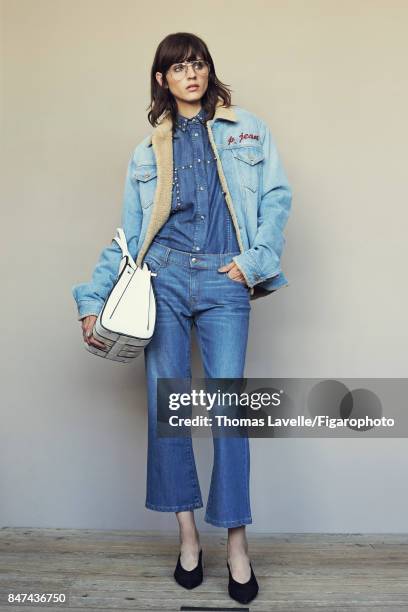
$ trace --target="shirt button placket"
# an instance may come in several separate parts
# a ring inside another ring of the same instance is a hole
[[[179,186],[178,171],[178,167],[174,168],[174,179],[173,184],[175,185],[176,189],[176,208],[179,208],[180,206],[180,201]]]
[[[199,163],[204,156],[204,147],[202,131],[197,131],[196,127],[192,125],[193,160],[193,169],[196,188],[196,212],[194,226],[194,230],[193,251],[198,253],[203,251],[206,237],[206,224],[202,222],[204,217],[202,213],[208,214],[208,188],[205,194],[206,178],[203,165]]]

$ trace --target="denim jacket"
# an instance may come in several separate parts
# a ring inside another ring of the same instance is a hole
[[[285,241],[283,233],[291,207],[292,193],[271,132],[265,123],[254,114],[240,107],[224,107],[219,99],[213,119],[206,122],[209,138],[216,159],[217,169],[226,203],[230,211],[241,254],[232,257],[241,271],[250,290],[250,299],[267,295],[290,284],[281,268],[280,260]],[[173,153],[172,120],[167,113],[150,135],[136,146],[129,162],[126,175],[123,199],[121,221],[127,240],[129,250],[136,262],[140,266],[152,241],[169,216],[171,208],[173,176]],[[113,239],[111,244],[104,248],[94,269],[90,282],[73,285],[72,291],[78,310],[78,320],[89,314],[98,315],[116,280],[122,254],[119,246]]]

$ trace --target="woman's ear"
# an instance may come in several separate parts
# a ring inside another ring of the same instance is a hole
[[[157,81],[161,87],[165,87],[166,88],[168,87],[167,83],[164,83],[163,85],[163,77],[162,73],[158,72],[156,72],[155,75]]]

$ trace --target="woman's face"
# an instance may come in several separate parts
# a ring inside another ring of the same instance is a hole
[[[167,86],[177,101],[188,102],[197,102],[203,97],[208,87],[208,81],[209,77],[208,72],[204,76],[198,72],[195,72],[193,67],[191,64],[187,66],[187,70],[178,74],[173,70],[176,65],[171,66],[166,74],[167,84],[163,79],[162,73],[156,71],[156,78],[160,85],[165,87]],[[202,59],[198,57],[197,60]],[[180,79],[180,74],[182,75]],[[197,87],[192,87],[194,85]]]

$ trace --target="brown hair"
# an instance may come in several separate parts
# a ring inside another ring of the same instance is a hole
[[[226,107],[231,106],[231,90],[217,78],[213,60],[204,41],[194,34],[182,32],[167,35],[158,45],[151,70],[151,101],[149,106],[148,121],[154,127],[158,124],[158,120],[166,111],[170,113],[174,131],[177,117],[177,104],[169,89],[161,86],[157,81],[155,75],[157,71],[163,73],[163,82],[166,82],[166,73],[172,64],[185,61],[191,61],[200,57],[210,64],[208,87],[201,100],[201,104],[204,110],[206,121],[213,118],[217,102],[220,97]]]

